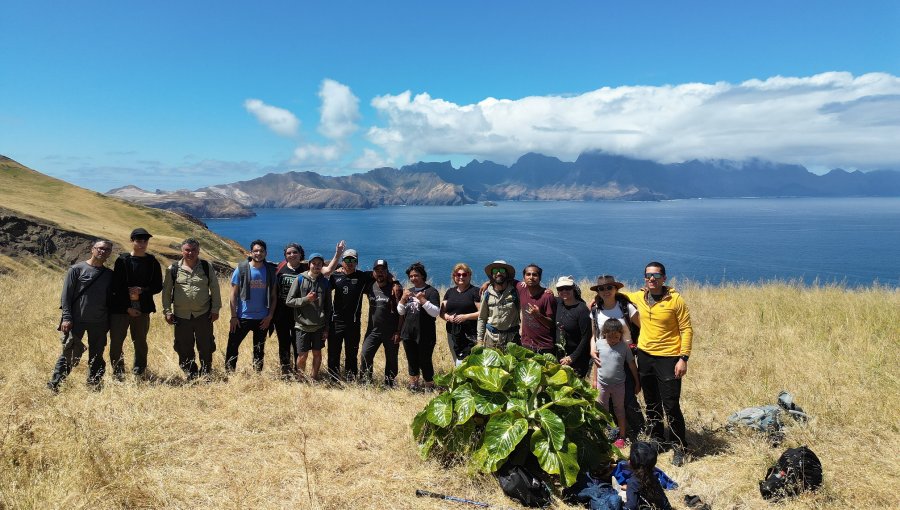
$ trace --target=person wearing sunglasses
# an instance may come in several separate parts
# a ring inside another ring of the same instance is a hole
[[[665,285],[667,279],[665,265],[655,261],[646,265],[644,277],[645,285],[641,290],[626,294],[639,312],[641,329],[638,341],[638,371],[647,409],[647,419],[651,437],[665,448],[672,447],[674,451],[672,463],[677,466],[683,465],[686,459],[685,423],[680,404],[682,378],[686,375],[692,344],[693,331],[689,311],[681,295],[672,288]],[[664,437],[663,413],[668,421],[668,441]]]
[[[605,322],[609,319],[618,319],[623,325],[623,343],[632,350],[632,354],[636,356],[636,343],[639,332],[640,318],[636,308],[626,296],[618,291],[625,286],[612,275],[602,275],[597,278],[597,283],[589,289],[597,293],[591,305],[591,323],[594,342],[602,341],[600,333]],[[626,433],[628,439],[632,442],[636,442],[638,433],[643,429],[645,422],[641,407],[636,395],[636,386],[638,382],[629,369],[625,369],[625,393],[624,408],[628,429]],[[591,353],[595,364],[599,366],[600,361],[596,354],[596,349],[592,349]]]
[[[483,287],[481,302],[476,330],[477,340],[486,347],[503,348],[508,342],[520,344],[520,312],[521,308],[519,295],[514,282],[515,268],[503,260],[497,260],[487,265],[483,270],[489,279],[489,284]]]
[[[450,351],[454,356],[454,361],[457,367],[477,343],[477,322],[481,305],[479,289],[471,284],[472,269],[466,264],[461,262],[454,265],[451,275],[452,286],[445,293],[441,306],[440,315],[446,322],[447,337]]]

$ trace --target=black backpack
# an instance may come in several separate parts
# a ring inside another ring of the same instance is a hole
[[[797,448],[790,448],[783,453],[775,464],[767,470],[766,478],[759,483],[760,493],[764,499],[778,501],[786,497],[796,496],[804,491],[818,489],[822,484],[823,479],[822,464],[816,455],[804,445]]]
[[[496,473],[501,488],[506,495],[527,507],[536,507],[543,508],[548,506],[551,502],[551,491],[545,482],[536,476],[526,467],[510,460],[505,463]]]

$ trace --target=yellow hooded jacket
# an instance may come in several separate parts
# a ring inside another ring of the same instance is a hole
[[[648,291],[644,289],[626,294],[640,313],[640,334],[638,342],[638,348],[650,355],[671,357],[680,356],[688,356],[691,352],[693,332],[689,312],[687,307],[679,293],[671,288],[667,287],[663,299],[651,306],[647,302],[646,295]]]

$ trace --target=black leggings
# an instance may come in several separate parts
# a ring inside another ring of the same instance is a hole
[[[403,339],[403,343],[408,363],[409,376],[413,377],[417,377],[421,374],[426,382],[432,382],[434,375],[434,369],[432,357],[437,340],[433,337],[428,339]]]

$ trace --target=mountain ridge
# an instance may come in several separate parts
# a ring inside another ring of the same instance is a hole
[[[510,166],[475,160],[455,169],[450,162],[419,162],[399,168],[384,167],[346,176],[325,176],[312,171],[272,173],[249,180],[203,187],[193,191],[155,192],[153,200],[126,186],[107,193],[121,198],[169,209],[184,209],[192,203],[195,211],[184,211],[199,217],[239,217],[253,214],[253,207],[362,209],[395,205],[460,205],[499,200],[637,200],[641,201],[698,198],[900,196],[900,172],[894,170],[852,171],[834,169],[823,175],[814,174],[801,165],[778,163],[760,159],[732,160],[695,160],[666,164],[596,151],[583,153],[574,161],[568,162],[538,153],[526,153]]]

